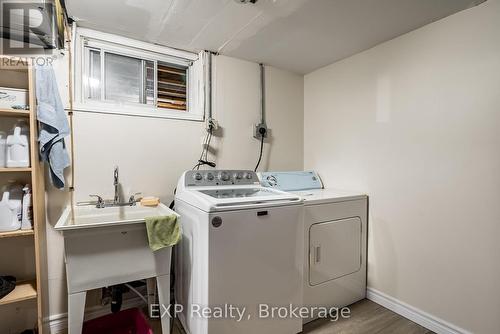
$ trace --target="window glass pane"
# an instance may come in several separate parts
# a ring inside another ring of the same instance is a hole
[[[89,62],[88,85],[88,98],[93,99],[101,99],[101,57],[100,50],[89,50]]]
[[[187,111],[187,68],[159,62],[157,66],[158,68],[158,88],[157,107],[162,108],[174,109],[181,111]]]
[[[143,80],[142,73],[142,62],[140,59],[108,53],[105,53],[105,99],[125,102],[142,103],[141,98],[141,88]]]
[[[145,71],[144,69],[145,77],[145,91],[146,99],[145,103],[148,104],[154,104],[154,83],[155,79],[154,66],[154,62],[152,61],[145,61],[144,63]]]

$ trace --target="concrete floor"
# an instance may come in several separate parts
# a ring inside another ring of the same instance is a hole
[[[433,332],[375,303],[365,299],[350,306],[351,312],[351,316],[347,319],[339,318],[339,320],[334,322],[327,319],[319,319],[309,323],[304,326],[303,334],[392,334],[432,334]],[[172,330],[172,334],[185,334],[180,324],[176,320]],[[161,334],[161,327],[159,321],[152,321],[152,326],[155,334]]]

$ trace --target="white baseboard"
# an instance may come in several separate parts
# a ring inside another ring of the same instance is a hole
[[[444,320],[430,314],[381,292],[372,288],[367,288],[367,299],[368,299],[402,316],[438,334],[472,334],[472,333],[464,329],[454,325]]]
[[[60,314],[52,315],[43,320],[47,325],[50,334],[59,334],[66,333],[68,327],[67,320],[67,313]],[[84,319],[88,320],[103,316],[111,313],[110,305],[101,306],[97,305],[86,309]],[[135,307],[139,307],[140,308],[146,306],[146,304],[141,298],[137,297],[138,298],[133,298],[124,300],[122,305],[122,309],[127,309]]]

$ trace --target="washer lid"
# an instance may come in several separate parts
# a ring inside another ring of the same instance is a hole
[[[176,194],[176,198],[184,201],[206,212],[226,211],[277,206],[302,204],[302,199],[298,195],[277,190],[261,187],[260,185],[255,187],[237,186],[221,186],[209,188],[203,187],[197,187],[181,191]]]
[[[256,188],[224,188],[219,188],[197,190],[201,193],[212,197],[216,199],[240,199],[257,198],[260,200],[265,200],[278,194],[270,189],[260,187]]]
[[[303,202],[300,196],[275,189],[266,188],[260,185],[258,178],[255,172],[247,170],[191,170],[183,173],[178,182],[175,199],[189,204],[205,212],[225,211],[288,205],[301,205]]]

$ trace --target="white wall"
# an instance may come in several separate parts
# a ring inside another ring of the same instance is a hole
[[[327,186],[354,189],[366,192],[370,197],[369,286],[474,333],[498,333],[500,328],[500,219],[500,0],[489,0],[484,5],[459,13],[307,75],[305,79],[305,168],[318,169]]]
[[[89,194],[100,194],[111,199],[113,192],[113,169],[116,164],[120,167],[120,178],[126,199],[129,193],[140,191],[145,195],[157,195],[167,204],[171,201],[176,184],[181,173],[194,166],[201,152],[204,123],[200,122],[77,112],[74,117],[75,151],[76,200],[87,200]],[[253,169],[258,157],[259,141],[252,137],[252,125],[260,120],[260,81],[258,64],[218,55],[215,69],[215,106],[214,115],[222,127],[223,136],[214,139],[213,146],[217,151],[216,160],[219,168],[238,168]],[[303,169],[303,77],[273,68],[267,67],[266,71],[267,117],[268,125],[272,130],[272,142],[265,145],[265,153],[261,167],[287,170]],[[49,263],[49,289],[50,315],[55,315],[66,312],[66,290],[63,260],[63,242],[61,236],[52,229],[67,201],[67,194],[47,186]],[[57,64],[58,81],[63,91],[67,81],[64,60]],[[91,296],[90,304],[95,303],[97,298]]]

